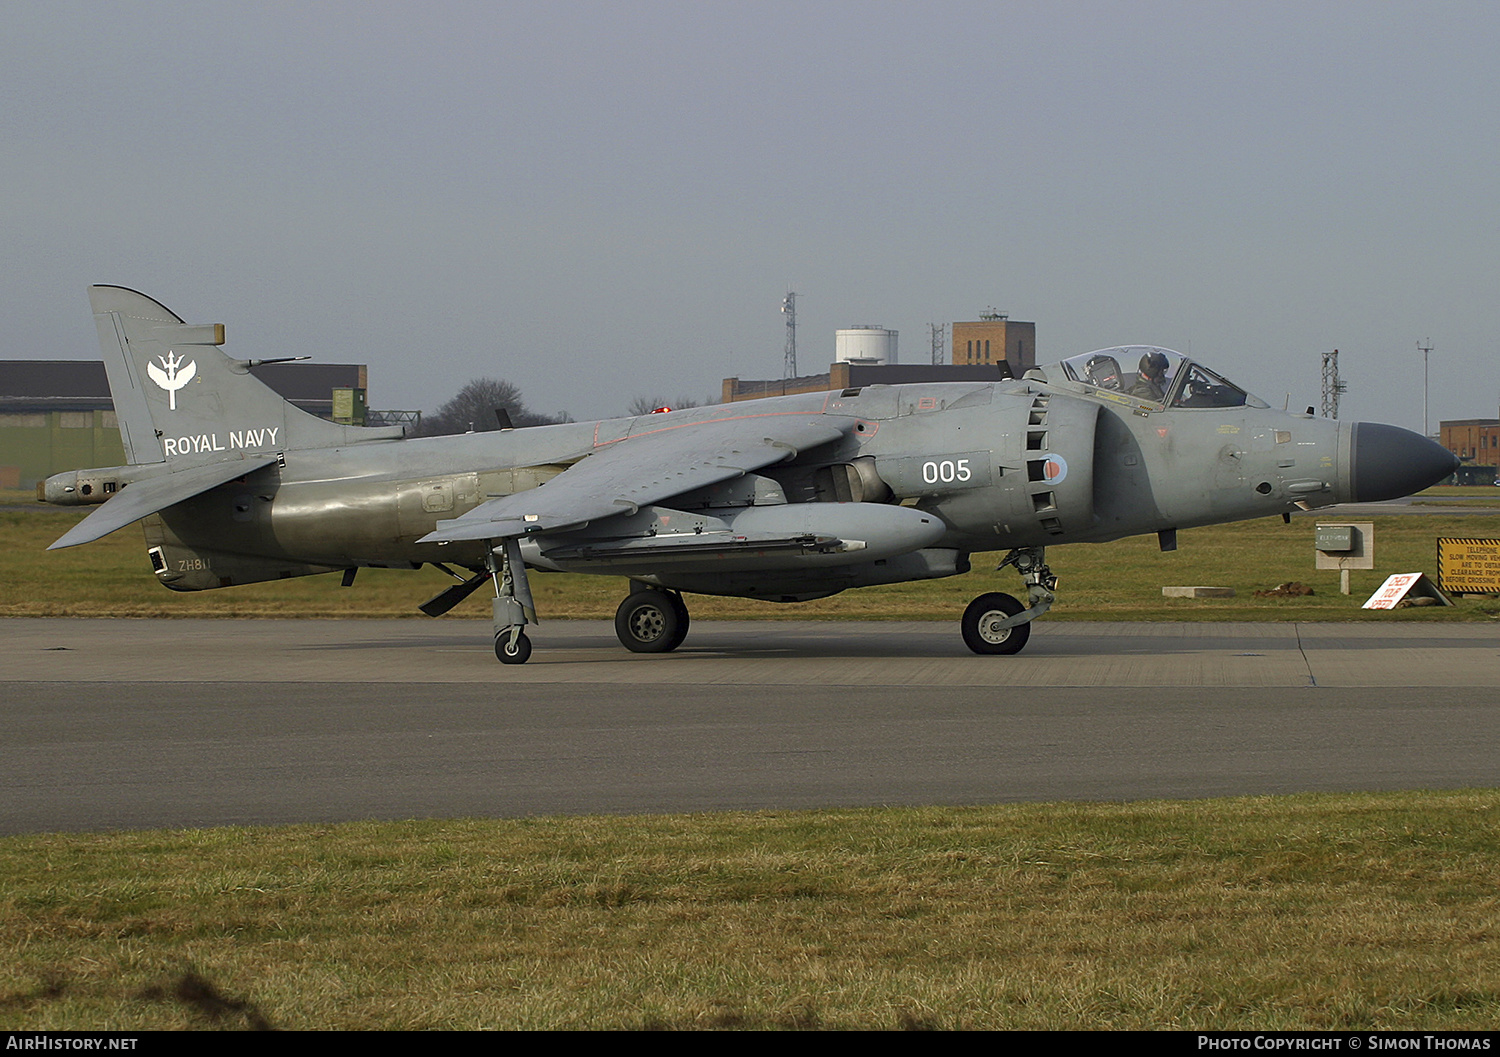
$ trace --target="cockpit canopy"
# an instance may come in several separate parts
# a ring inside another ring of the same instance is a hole
[[[1210,370],[1172,350],[1151,346],[1134,345],[1115,347],[1082,354],[1062,361],[1062,367],[1071,380],[1096,388],[1113,391],[1147,402],[1175,408],[1222,408],[1248,405],[1264,408],[1267,404]]]

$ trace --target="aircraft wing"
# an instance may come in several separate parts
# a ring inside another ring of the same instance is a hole
[[[538,488],[486,501],[458,519],[439,522],[435,531],[418,540],[422,543],[508,538],[579,527],[593,520],[636,512],[640,507],[686,492],[740,476],[748,472],[795,457],[801,451],[839,439],[848,427],[835,418],[800,413],[746,414],[715,420],[669,425],[601,447]]]
[[[52,550],[76,546],[96,540],[135,521],[278,461],[274,456],[209,464],[130,483],[101,505],[47,549]]]

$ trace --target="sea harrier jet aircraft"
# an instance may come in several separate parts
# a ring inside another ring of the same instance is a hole
[[[359,567],[442,568],[459,581],[420,608],[440,616],[485,583],[493,584],[494,648],[501,662],[524,663],[532,650],[525,628],[536,621],[528,568],[624,576],[632,586],[614,621],[621,644],[636,652],[667,652],[682,644],[690,623],[684,593],[796,602],[865,586],[944,577],[967,572],[972,552],[1003,550],[1025,586],[1025,603],[1003,592],[980,594],[961,617],[963,641],[978,654],[1015,654],[1027,643],[1031,621],[1051,607],[1057,581],[1046,562],[1047,547],[1157,533],[1162,549],[1174,549],[1177,529],[1410,494],[1453,472],[1455,457],[1423,436],[1388,425],[1331,421],[1275,410],[1205,365],[1166,349],[1132,345],[1077,355],[1010,380],[870,386],[608,420],[425,438],[404,438],[402,428],[341,426],[300,411],[248,373],[259,362],[225,356],[222,324],[189,325],[156,301],[127,288],[96,285],[90,294],[128,465],[56,474],[38,489],[47,503],[100,505],[52,547],[76,546],[141,520],[155,576],[170,589],[192,591],[341,570],[348,584]]]

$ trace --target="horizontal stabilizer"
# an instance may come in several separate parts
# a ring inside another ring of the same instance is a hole
[[[276,456],[213,463],[134,482],[124,487],[48,548],[54,550],[75,546],[91,542],[144,517],[191,498],[215,487],[277,462]]]

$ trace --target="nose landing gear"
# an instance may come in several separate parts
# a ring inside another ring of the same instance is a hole
[[[1029,623],[1010,624],[1009,619],[1023,612],[1025,607],[1011,595],[1003,593],[987,593],[974,599],[967,608],[961,622],[962,633],[966,645],[976,654],[1009,655],[1018,653],[1029,639]]]
[[[1019,548],[1011,551],[996,570],[1013,564],[1027,585],[1029,606],[1023,606],[1016,598],[1004,593],[987,593],[973,600],[962,615],[961,628],[965,643],[974,653],[989,655],[1012,655],[1021,651],[1029,640],[1030,622],[1047,611],[1055,600],[1056,577],[1045,563],[1045,548]]]

